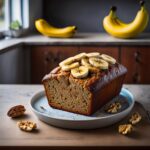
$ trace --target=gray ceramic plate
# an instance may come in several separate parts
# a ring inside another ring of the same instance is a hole
[[[111,125],[119,121],[129,114],[132,109],[134,105],[134,99],[132,94],[126,89],[122,88],[121,92],[120,92],[119,96],[118,96],[108,103],[102,108],[96,112],[96,113],[91,116],[86,116],[68,112],[56,109],[53,108],[48,105],[47,99],[43,90],[35,94],[31,100],[30,104],[33,111],[41,121],[43,121],[51,125],[63,128],[74,129],[91,129],[103,127]],[[108,106],[109,104],[113,102],[114,101],[119,101],[122,105],[122,107],[119,112],[118,112],[114,114],[107,113],[105,110]]]

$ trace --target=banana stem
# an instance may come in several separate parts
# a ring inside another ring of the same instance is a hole
[[[143,5],[144,7],[145,1],[140,1],[140,6],[142,7]]]
[[[116,6],[112,6],[111,8],[112,9],[110,10],[115,12],[117,9],[117,7]]]
[[[110,10],[110,14],[109,15],[113,17],[111,18],[116,18],[116,13],[117,7],[116,6],[112,6]]]
[[[145,1],[140,1],[140,8],[141,6],[140,10],[143,11],[145,6],[143,5],[145,5]]]

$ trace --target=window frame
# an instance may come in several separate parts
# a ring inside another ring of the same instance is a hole
[[[9,29],[10,21],[10,0],[5,0],[5,30],[8,30]]]
[[[9,5],[10,1],[11,0],[5,0],[4,5],[4,27],[1,31],[0,29],[0,33],[4,32],[8,27],[9,22],[10,18],[9,13],[9,7],[10,3]]]
[[[15,12],[15,10],[19,9],[20,17],[18,20],[20,21],[24,29],[25,28],[29,28],[29,0],[5,0],[5,7],[4,5],[5,9],[4,7],[5,15],[4,14],[5,25],[4,30],[1,30],[0,33],[2,33],[6,31],[7,30],[9,30],[10,23],[17,18],[14,12]],[[19,7],[16,7],[17,6]]]

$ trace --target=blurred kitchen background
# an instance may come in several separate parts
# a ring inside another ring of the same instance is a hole
[[[113,44],[109,43],[105,45],[85,45],[87,44],[77,45],[79,44],[66,46],[62,44],[58,46],[56,44],[52,46],[48,44],[40,44],[20,45],[11,47],[11,49],[4,53],[0,53],[0,82],[5,84],[10,83],[39,83],[43,75],[48,72],[53,68],[63,59],[68,56],[84,51],[100,51],[105,52],[112,55],[120,62],[127,66],[129,71],[128,75],[126,79],[126,83],[135,83],[146,84],[150,83],[150,78],[149,80],[150,73],[150,69],[148,64],[150,60],[150,46],[144,44],[139,47],[137,40],[137,44],[135,43],[131,46],[127,44],[125,45]],[[102,23],[103,18],[107,15],[111,7],[115,5],[118,8],[117,13],[120,18],[126,22],[132,21],[140,7],[139,4],[139,0],[0,0],[0,31],[1,33],[9,27],[11,21],[15,20],[19,20],[24,28],[29,28],[30,32],[27,36],[36,34],[40,35],[36,30],[34,24],[35,20],[39,18],[43,18],[53,25],[59,27],[63,27],[69,25],[76,25],[78,28],[78,33],[97,33],[99,34],[106,33],[103,28]],[[145,0],[147,9],[150,13],[150,0]],[[144,32],[148,35],[150,31],[150,22],[148,26]],[[143,61],[141,65],[136,62],[139,56],[140,61]],[[7,39],[0,38],[0,44]]]

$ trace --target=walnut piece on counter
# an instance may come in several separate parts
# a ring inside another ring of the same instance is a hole
[[[119,133],[120,133],[124,135],[131,133],[132,129],[133,131],[133,126],[130,124],[122,124],[124,125],[119,125],[119,130],[118,128]]]
[[[117,113],[121,108],[122,107],[120,102],[113,102],[115,103],[111,103],[106,110],[106,112],[111,113]]]
[[[142,118],[142,116],[137,112],[135,112],[135,114],[134,112],[129,120],[129,122],[133,125],[134,125],[140,122]]]
[[[20,121],[17,123],[19,128],[24,131],[30,132],[35,129],[37,128],[37,127],[36,123],[35,123],[31,121],[23,120],[25,121]]]
[[[11,107],[7,113],[8,116],[13,118],[22,116],[23,114],[24,116],[24,113],[26,110],[24,106],[22,105],[18,105]]]

